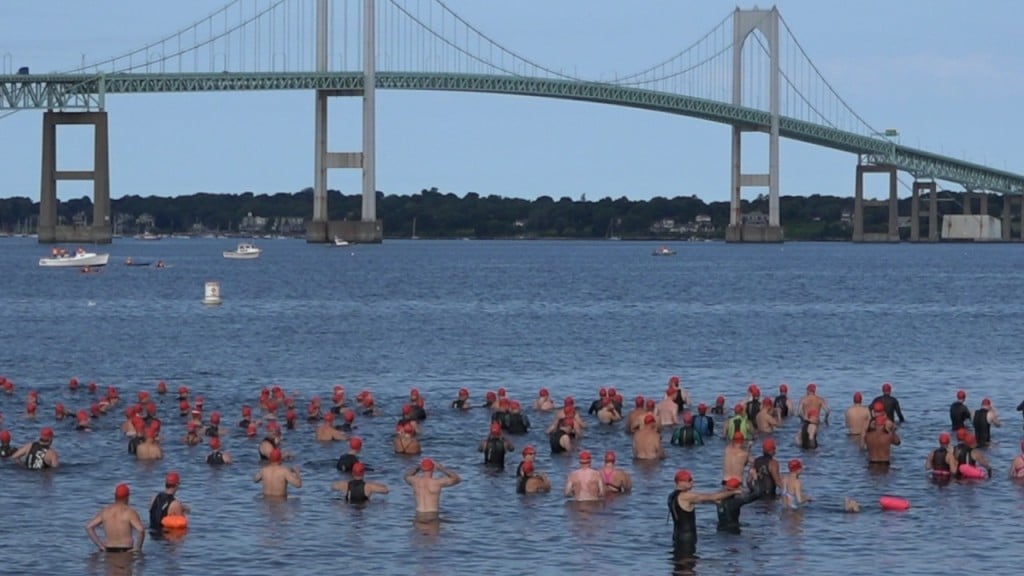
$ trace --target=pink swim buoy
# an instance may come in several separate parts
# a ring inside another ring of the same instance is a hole
[[[879,501],[882,510],[889,511],[905,511],[910,508],[910,504],[908,500],[894,496],[882,496]]]
[[[969,479],[983,479],[987,477],[987,473],[984,469],[968,464],[963,464],[958,467],[958,472],[961,477]]]

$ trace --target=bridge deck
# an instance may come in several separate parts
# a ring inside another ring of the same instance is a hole
[[[363,87],[363,72],[323,73],[240,73],[225,72],[214,74],[140,74],[0,75],[0,111],[22,109],[65,110],[104,109],[106,94],[287,90],[327,90],[350,95],[358,95]],[[453,91],[524,95],[586,101],[658,111],[766,131],[770,122],[769,112],[700,98],[602,83],[516,76],[387,72],[376,72],[376,86],[380,89]],[[862,135],[787,117],[780,117],[780,136],[846,152],[865,155],[870,163],[894,165],[918,178],[931,178],[958,183],[970,189],[1017,194],[1024,193],[1024,175],[1009,172],[895,144],[886,139]]]

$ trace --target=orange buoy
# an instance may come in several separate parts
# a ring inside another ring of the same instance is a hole
[[[882,496],[879,501],[880,505],[883,510],[894,511],[905,511],[910,508],[910,504],[908,500],[894,496]]]
[[[182,515],[167,515],[161,521],[161,525],[166,529],[183,529],[187,528],[188,522],[187,517]]]

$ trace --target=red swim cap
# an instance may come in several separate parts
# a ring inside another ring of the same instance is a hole
[[[788,386],[784,383],[779,385],[779,389],[782,394],[786,394],[788,391]]]
[[[745,410],[744,405],[739,403],[734,406],[734,410],[736,414],[743,414]]]
[[[738,443],[742,444],[745,440],[745,435],[740,431],[738,430],[734,432],[732,439],[733,443]]]
[[[114,494],[115,494],[115,500],[127,500],[130,495],[130,490],[128,484],[121,483],[116,486]]]
[[[220,438],[215,436],[210,438],[209,443],[210,448],[214,450],[219,450],[221,446]]]
[[[859,392],[855,392],[853,395],[853,402],[856,403],[861,403],[863,398],[862,399],[862,394]]]
[[[271,452],[269,457],[269,461],[273,463],[280,463],[282,460],[282,454],[279,448],[274,448]]]
[[[433,461],[428,458],[424,458],[420,464],[420,469],[424,471],[430,471],[434,470],[435,465]]]
[[[602,386],[599,390],[599,397],[607,397],[608,393],[607,389],[603,387]]]
[[[365,465],[361,462],[356,462],[352,468],[352,476],[356,478],[360,478],[364,476],[365,472]]]
[[[610,450],[606,452],[604,458],[605,463],[606,462],[615,462],[616,460],[616,454],[614,451]]]
[[[174,486],[178,486],[180,483],[180,477],[178,473],[173,470],[166,475],[165,480],[165,486],[169,487]]]
[[[991,400],[988,398],[984,398],[981,403],[984,406],[991,406]]]
[[[963,400],[966,398],[966,394],[964,390],[958,390],[956,394],[956,396],[959,400]]]
[[[727,399],[723,396],[718,396],[716,399],[716,404],[719,405],[724,405]]]
[[[942,433],[941,433],[939,437],[939,441],[941,445],[948,445],[950,442],[950,436],[948,433],[944,432]]]
[[[590,462],[591,460],[591,455],[589,451],[585,450],[580,452],[579,456],[579,460],[581,463],[584,462]]]
[[[656,421],[655,415],[649,413],[644,416],[644,421],[643,419],[644,424],[648,424],[653,423]]]
[[[762,444],[763,452],[768,453],[772,453],[776,451],[776,442],[771,438],[766,438]]]
[[[458,393],[459,397],[464,397],[469,395],[469,391],[465,388],[461,388]]]
[[[635,399],[635,406],[637,407],[641,407],[644,405],[645,401],[644,397],[642,395],[638,395]]]
[[[549,391],[545,388],[541,388],[539,391],[539,396],[542,397],[548,397],[549,395]]]
[[[884,411],[884,405],[881,401],[877,401],[872,404],[872,410],[876,412],[880,412]]]
[[[882,388],[882,392],[885,393],[890,393],[892,389],[892,387],[890,383],[887,382],[883,384]]]
[[[802,462],[798,459],[791,459],[788,463],[788,468],[790,472],[795,472],[803,469]]]
[[[357,437],[352,437],[349,442],[349,445],[352,450],[361,450],[363,443],[361,439]]]
[[[528,445],[523,448],[522,453],[524,456],[530,454],[535,454],[536,450],[534,446],[532,445]]]
[[[698,405],[698,412],[701,414],[705,414],[707,408],[706,404],[702,403]]]
[[[727,489],[734,490],[739,488],[742,484],[739,478],[731,477],[725,481],[725,486]]]
[[[688,470],[682,469],[684,470],[678,470],[675,474],[674,479],[676,483],[683,482],[692,482],[693,480],[692,474]]]
[[[816,385],[815,383],[811,383],[807,385],[807,391],[810,392],[816,392]]]
[[[351,410],[347,410],[343,413],[343,417],[345,421],[351,423],[354,419],[355,415],[353,411]]]
[[[501,430],[501,424],[498,422],[492,422],[490,426],[490,433],[493,434],[500,434]]]
[[[677,376],[671,376],[669,380],[669,384],[673,386],[675,386],[679,384],[681,379]]]
[[[4,431],[0,431],[0,442],[9,443],[11,440],[11,433],[7,430],[2,430]]]
[[[51,427],[44,427],[40,433],[40,439],[45,440],[52,440],[54,436],[54,433]]]

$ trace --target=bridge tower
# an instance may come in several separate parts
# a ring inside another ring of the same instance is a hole
[[[317,90],[315,95],[314,176],[314,198],[313,217],[307,228],[307,243],[328,243],[336,236],[356,243],[378,243],[382,241],[382,222],[376,219],[375,154],[375,83],[376,53],[375,0],[364,0],[363,17],[363,68],[364,80],[362,90]],[[333,96],[363,96],[362,151],[344,153],[328,152],[327,140],[328,116],[328,99]],[[362,212],[360,221],[329,221],[327,205],[327,169],[362,169]],[[316,0],[316,70],[320,73],[328,73],[329,20],[328,15],[330,0]]]
[[[101,107],[99,111],[71,112],[48,110],[43,114],[43,127],[39,223],[38,230],[38,243],[42,244],[66,242],[108,244],[112,242],[112,231],[110,193],[107,113]],[[94,161],[92,170],[61,171],[57,169],[57,129],[58,125],[92,125],[94,129]],[[57,225],[57,183],[62,180],[93,180],[93,218],[90,226]]]
[[[734,31],[732,77],[732,103],[737,106],[742,105],[743,47],[750,34],[757,30],[765,36],[770,54],[770,69],[769,104],[770,124],[768,128],[769,144],[769,167],[767,174],[743,174],[741,162],[742,133],[754,131],[764,131],[762,127],[733,126],[732,134],[730,221],[726,236],[727,242],[783,242],[783,231],[780,225],[779,192],[779,177],[780,83],[781,79],[779,33],[780,15],[774,6],[769,10],[758,9],[748,10],[735,9],[733,20]],[[745,225],[742,218],[741,193],[743,187],[767,187],[769,191],[769,213],[767,226],[757,226]]]

